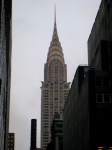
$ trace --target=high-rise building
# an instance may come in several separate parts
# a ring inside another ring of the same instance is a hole
[[[55,14],[54,29],[53,34],[48,53],[47,57],[47,61],[44,67],[44,82],[42,82],[41,93],[41,148],[46,148],[47,145],[50,141],[51,137],[51,133],[50,131],[51,125],[55,112],[62,113],[64,105],[68,95],[69,89],[69,83],[67,83],[67,67],[65,63],[63,52],[59,39],[57,31],[56,19],[56,15]]]
[[[15,146],[15,134],[13,133],[9,133],[8,138],[8,150],[14,150]]]
[[[7,150],[8,148],[8,139],[9,121],[9,114],[10,96],[10,80],[11,74],[10,76],[11,70],[11,14],[12,4],[12,0],[0,0],[0,150]]]
[[[104,150],[112,150],[112,139],[110,135],[112,134],[112,77],[112,0],[102,0],[92,29],[88,41],[88,66],[79,66],[76,71],[67,100],[65,104],[63,115],[63,149],[66,150]]]
[[[35,119],[31,119],[31,131],[30,144],[30,150],[36,150],[36,136],[37,132],[36,134],[37,124],[37,120]]]

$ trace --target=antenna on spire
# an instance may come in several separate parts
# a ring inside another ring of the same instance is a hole
[[[55,5],[55,12],[54,16],[55,14],[54,18],[55,20],[54,21],[56,25],[56,3]]]

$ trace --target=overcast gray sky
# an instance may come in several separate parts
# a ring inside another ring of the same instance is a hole
[[[30,131],[31,119],[34,118],[38,120],[37,139],[37,146],[40,147],[40,120],[41,88],[41,83],[44,79],[44,63],[46,63],[47,55],[50,44],[52,38],[54,23],[54,9],[55,3],[57,10],[57,25],[59,38],[62,46],[65,60],[67,66],[68,82],[72,82],[76,69],[79,64],[87,64],[87,41],[98,10],[101,0],[13,0],[12,33],[12,69],[11,92],[10,115],[10,132],[15,132],[15,150],[28,150],[30,146]]]

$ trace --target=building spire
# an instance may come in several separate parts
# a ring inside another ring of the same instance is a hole
[[[56,24],[56,3],[55,5],[55,11],[54,15],[55,15],[54,17],[55,21],[54,19],[55,26]]]
[[[57,29],[56,20],[56,5],[55,3],[54,16],[54,29],[52,38],[51,45],[49,46],[57,45],[61,47],[61,45],[59,41]]]

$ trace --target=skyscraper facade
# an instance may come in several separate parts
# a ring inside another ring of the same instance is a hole
[[[56,19],[56,15],[55,14],[54,29],[53,34],[48,53],[47,57],[47,61],[44,67],[44,82],[42,82],[41,93],[41,148],[46,148],[46,147],[49,142],[51,138],[51,133],[50,128],[51,130],[51,125],[55,112],[62,113],[65,101],[66,101],[69,90],[69,83],[67,83],[67,67],[65,63],[63,52],[59,39],[57,31]]]
[[[9,118],[9,114],[10,96],[10,80],[11,74],[10,76],[11,70],[11,12],[12,0],[0,0],[0,150],[7,150],[8,148],[8,136]]]

